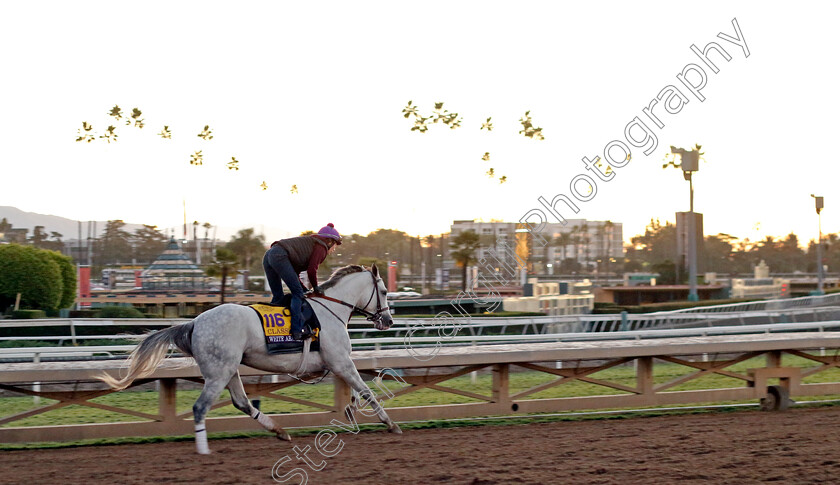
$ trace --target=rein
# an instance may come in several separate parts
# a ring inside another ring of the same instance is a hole
[[[377,285],[381,278],[377,279],[371,272],[373,283],[373,290],[367,302],[363,308],[323,294],[312,294],[304,295],[308,298],[319,303],[333,315],[338,319],[342,320],[323,303],[313,299],[319,298],[343,305],[367,317],[367,320],[377,323],[382,319],[382,312],[389,310],[389,306],[382,307]],[[375,294],[377,302],[377,307],[375,312],[370,312],[364,309],[369,306]]]
[[[343,321],[340,317],[322,302],[314,298],[320,298],[346,306],[359,313],[366,316],[368,320],[378,324],[382,317],[382,312],[389,310],[389,306],[382,307],[377,284],[382,278],[377,279],[371,271],[371,275],[373,282],[373,289],[372,293],[364,307],[360,308],[356,306],[338,299],[322,294],[308,294],[304,296],[311,300],[318,303],[338,320]],[[298,370],[295,374],[287,374],[291,377],[305,384],[316,384],[322,381],[329,373],[329,369],[325,370],[324,374],[318,379],[314,381],[306,381],[297,376],[304,370],[310,341],[308,338],[306,341],[301,363]],[[376,294],[377,302],[376,312],[372,313],[364,309],[368,307]],[[345,325],[346,327],[349,322],[349,316]]]

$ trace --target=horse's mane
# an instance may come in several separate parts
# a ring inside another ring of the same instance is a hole
[[[334,286],[346,275],[361,272],[366,270],[366,268],[360,265],[347,265],[349,266],[342,267],[334,271],[328,280],[323,283],[319,285],[322,290],[330,288]]]

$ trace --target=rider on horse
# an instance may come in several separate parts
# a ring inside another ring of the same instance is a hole
[[[267,280],[273,295],[271,305],[280,305],[284,295],[281,280],[286,283],[292,295],[290,308],[291,318],[291,336],[296,340],[304,340],[311,336],[311,330],[302,328],[304,324],[301,314],[301,303],[304,296],[304,287],[298,275],[305,270],[314,293],[321,293],[317,278],[317,270],[321,262],[330,254],[335,251],[336,246],[342,244],[342,238],[331,222],[316,234],[279,240],[272,243],[270,249],[264,254],[263,265]]]

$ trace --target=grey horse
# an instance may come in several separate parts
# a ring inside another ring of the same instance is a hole
[[[393,323],[387,303],[387,291],[375,265],[369,269],[356,265],[339,268],[321,287],[324,296],[311,298],[311,305],[321,324],[320,351],[310,353],[302,366],[301,354],[268,355],[261,324],[257,315],[250,307],[234,304],[224,304],[203,313],[192,321],[151,334],[131,353],[128,374],[120,380],[105,374],[99,378],[114,389],[126,389],[134,380],[149,376],[165,357],[171,344],[194,358],[205,380],[204,388],[193,407],[197,451],[201,454],[209,453],[205,422],[206,415],[225,387],[229,389],[233,405],[284,440],[290,440],[288,433],[274,423],[272,419],[253,407],[245,392],[238,370],[240,363],[264,371],[280,373],[313,373],[328,369],[345,381],[359,396],[363,402],[369,402],[379,418],[394,433],[401,433],[399,426],[393,422],[362,380],[350,357],[351,345],[346,324],[354,310],[366,314],[379,330],[387,330]]]

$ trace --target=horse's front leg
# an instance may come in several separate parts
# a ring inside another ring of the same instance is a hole
[[[376,400],[375,395],[362,379],[349,356],[345,362],[334,362],[330,369],[338,376],[360,396],[360,402],[355,403],[355,408],[367,416],[367,413],[361,411],[369,404],[382,423],[386,424],[390,433],[402,434],[400,427],[394,422],[390,418],[381,404]]]

